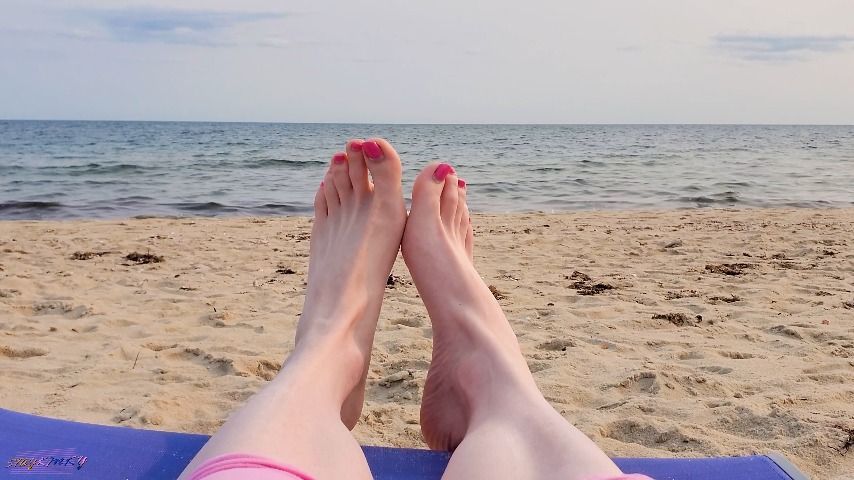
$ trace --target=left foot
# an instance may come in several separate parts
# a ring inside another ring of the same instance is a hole
[[[321,386],[330,388],[330,394],[342,396],[341,420],[351,430],[359,419],[364,399],[364,389],[374,335],[387,280],[398,252],[406,218],[406,212],[401,189],[401,164],[398,155],[387,141],[380,139],[366,141],[354,140],[347,143],[347,151],[335,154],[315,199],[315,219],[311,236],[308,284],[304,307],[297,329],[295,350],[290,360],[338,357],[343,368],[335,378],[333,385]],[[317,365],[325,370],[328,365]]]

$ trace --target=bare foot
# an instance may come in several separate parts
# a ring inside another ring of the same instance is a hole
[[[472,260],[473,236],[467,204],[465,182],[457,178],[451,165],[434,163],[423,170],[414,184],[412,206],[402,244],[404,258],[433,323],[433,358],[426,382],[421,411],[422,432],[427,443],[433,449],[452,450],[462,441],[475,410],[486,396],[503,390],[507,383],[514,384],[513,390],[534,397],[538,392],[519,349],[516,338],[500,307],[475,269]]]
[[[530,373],[515,336],[501,308],[475,269],[472,260],[473,236],[466,199],[466,185],[448,164],[432,164],[422,171],[414,184],[412,205],[401,246],[405,261],[431,318],[433,329],[433,357],[426,381],[421,408],[421,429],[428,446],[433,449],[455,451],[444,478],[547,478],[576,479],[618,474],[619,470],[595,444],[558,414],[543,397]]]
[[[355,140],[348,142],[347,151],[335,154],[315,200],[315,219],[311,237],[309,273],[305,304],[297,330],[294,354],[301,356],[312,350],[329,351],[342,360],[337,364],[346,369],[340,376],[344,383],[335,387],[344,396],[341,417],[344,424],[351,429],[355,426],[362,409],[365,381],[373,340],[387,279],[397,255],[406,219],[406,213],[401,190],[401,166],[399,156],[387,141],[379,139],[365,141]]]

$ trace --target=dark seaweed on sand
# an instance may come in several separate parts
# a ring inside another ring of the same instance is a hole
[[[655,314],[651,317],[656,320],[666,320],[675,325],[678,326],[690,325],[695,323],[689,316],[683,313],[668,313],[666,314]],[[697,316],[696,320],[700,321],[702,317]]]
[[[664,298],[667,300],[671,300],[684,298],[689,297],[698,297],[699,293],[694,290],[682,290],[680,291],[669,291],[665,293]]]
[[[136,252],[134,252],[127,255],[125,259],[140,265],[142,264],[159,263],[164,261],[164,257],[155,255],[148,253],[143,254]]]
[[[583,273],[579,271],[573,271],[573,272],[568,278],[572,280],[586,281],[590,281],[591,279],[588,275]]]
[[[112,252],[107,251],[99,252],[83,252],[77,251],[72,254],[70,258],[73,260],[89,260],[95,257],[100,257],[106,255]]]
[[[835,427],[841,429],[847,436],[847,438],[844,438],[842,444],[838,449],[839,453],[843,455],[849,452],[854,445],[854,429],[850,428],[846,428],[839,426]]]
[[[728,303],[732,303],[737,302],[742,300],[740,297],[732,293],[729,297],[717,296],[713,296],[709,298],[709,301],[714,303],[721,302]]]
[[[615,287],[609,284],[601,283],[597,283],[593,284],[586,282],[576,282],[571,285],[572,288],[576,290],[579,295],[585,295],[589,296],[596,295],[606,292],[606,291],[614,289]]]
[[[505,296],[493,285],[489,285],[488,287],[490,291],[496,300],[500,300],[505,298]]]
[[[570,284],[570,288],[575,289],[579,295],[583,295],[590,296],[600,294],[616,288],[612,285],[600,282],[593,282],[590,276],[578,271],[574,271],[571,275],[565,278],[576,281]]]
[[[705,270],[711,273],[715,273],[734,276],[745,274],[744,270],[747,269],[753,268],[753,265],[744,263],[733,263],[731,264],[710,264],[705,266]]]

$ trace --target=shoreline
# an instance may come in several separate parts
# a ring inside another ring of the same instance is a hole
[[[540,209],[492,211],[472,210],[473,215],[480,217],[539,215],[546,216],[571,216],[592,214],[606,216],[648,215],[686,213],[711,214],[718,212],[730,214],[760,212],[792,213],[813,211],[818,213],[850,210],[854,211],[854,202],[850,205],[804,206],[752,206],[748,205],[734,206],[722,206],[646,207],[610,209],[595,208],[564,210],[544,210]],[[51,218],[0,218],[0,224],[9,223],[82,223],[91,222],[100,223],[156,220],[169,221],[222,221],[248,219],[258,219],[268,221],[288,219],[312,219],[312,212],[272,215],[245,213],[240,212],[211,215],[175,215],[143,214],[128,216],[106,217],[71,217],[59,219]],[[408,212],[410,199],[406,198]]]
[[[854,457],[842,453],[854,430],[854,219],[854,208],[741,208],[497,213],[475,213],[475,262],[486,283],[495,287],[541,390],[557,410],[615,456],[696,456],[778,451],[815,478],[832,478],[854,471]],[[131,219],[0,220],[0,366],[10,380],[0,394],[2,408],[78,421],[211,434],[231,412],[273,376],[292,346],[307,271],[309,217],[229,216]],[[418,426],[418,407],[431,350],[429,319],[401,259],[397,260],[379,324],[368,380],[367,403],[355,435],[364,444],[423,447]],[[124,257],[133,252],[164,257],[161,263],[137,263]],[[383,379],[407,371],[402,381],[387,383]]]

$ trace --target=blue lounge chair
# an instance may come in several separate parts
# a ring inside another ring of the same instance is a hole
[[[207,440],[209,436],[94,425],[46,418],[0,409],[0,479],[19,479],[27,475],[31,478],[54,478],[54,476],[96,480],[175,479]],[[740,457],[696,458],[619,458],[614,460],[625,472],[646,474],[658,480],[807,480],[805,476],[780,455],[755,455]],[[449,458],[447,453],[423,450],[379,447],[363,447],[372,471],[377,480],[435,480],[441,477]]]

